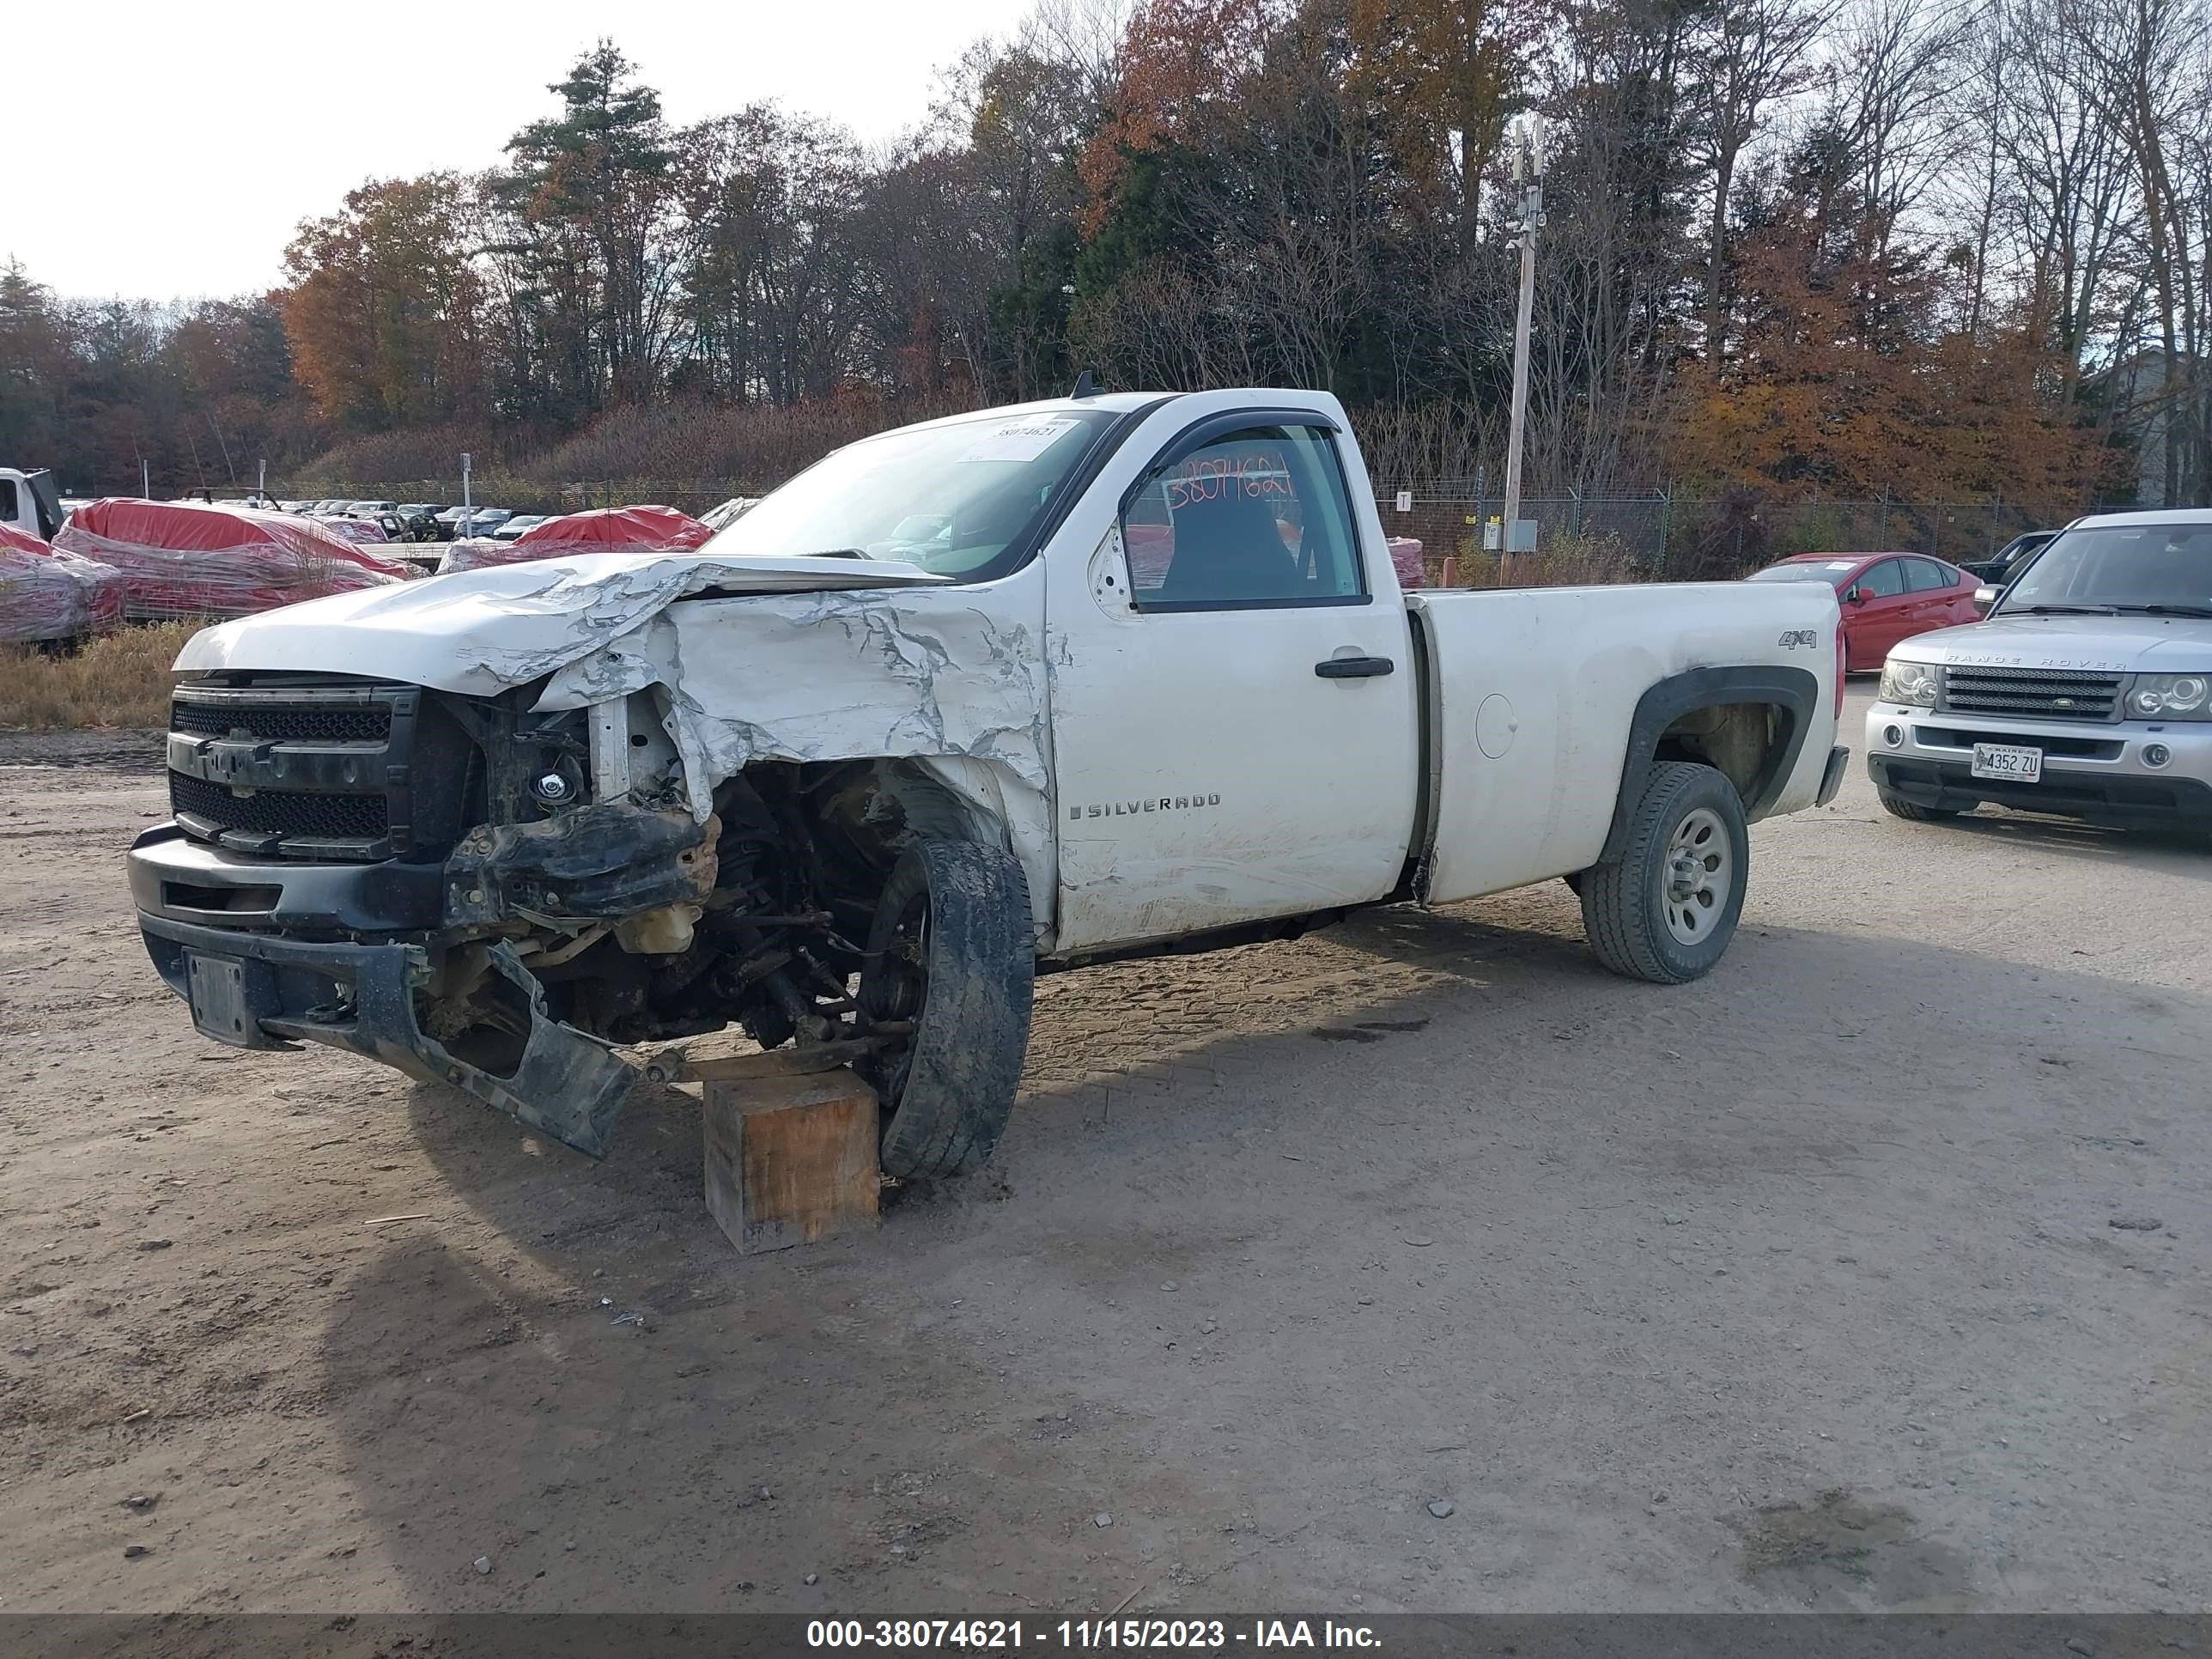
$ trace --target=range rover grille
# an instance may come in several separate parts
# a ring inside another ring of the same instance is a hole
[[[2100,672],[1952,665],[1944,669],[1942,708],[1954,713],[2101,721],[2112,720],[2118,709],[2124,675]]]

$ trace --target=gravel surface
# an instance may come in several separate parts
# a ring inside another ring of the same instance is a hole
[[[7,1609],[641,1610],[1096,1614],[1296,1605],[1368,1610],[2208,1607],[2208,1462],[2212,853],[2000,814],[1945,828],[1888,819],[1857,770],[1835,807],[1754,830],[1753,894],[1732,955],[1710,980],[1667,990],[1596,970],[1561,884],[1429,915],[1382,912],[1303,942],[1043,981],[1027,1091],[995,1167],[954,1189],[907,1194],[878,1232],[761,1259],[736,1256],[702,1206],[696,1107],[676,1092],[643,1099],[597,1166],[449,1092],[328,1054],[247,1054],[204,1043],[147,966],[131,921],[120,854],[162,807],[153,744],[133,737],[0,741],[0,1495]]]

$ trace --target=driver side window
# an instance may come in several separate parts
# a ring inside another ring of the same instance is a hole
[[[1120,520],[1132,595],[1139,611],[1250,608],[1364,603],[1366,596],[1346,486],[1332,439],[1323,429],[1293,427],[1256,427],[1226,434],[1153,470],[1126,499]]]
[[[1863,589],[1875,598],[1899,596],[1905,591],[1903,575],[1899,561],[1891,559],[1881,562],[1863,573],[1853,586]]]

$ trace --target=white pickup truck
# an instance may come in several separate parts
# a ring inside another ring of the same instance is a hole
[[[174,817],[139,839],[129,870],[147,946],[205,1035],[248,1048],[333,1043],[458,1086],[594,1156],[641,1072],[622,1047],[738,1026],[761,1045],[837,1044],[878,1087],[886,1171],[938,1176],[980,1164],[1000,1139],[1024,1061],[1034,974],[1125,956],[1291,936],[1368,905],[1446,902],[1562,876],[1578,888],[1591,946],[1606,967],[1659,982],[1705,974],[1730,941],[1749,877],[1746,822],[1826,802],[1842,777],[1838,604],[1821,583],[1401,592],[1347,418],[1334,398],[1304,391],[1079,397],[910,426],[848,446],[782,486],[694,555],[571,556],[337,595],[207,629],[182,652],[167,755]]]
[[[50,544],[65,520],[59,496],[51,472],[42,469],[28,471],[0,466],[0,523]]]

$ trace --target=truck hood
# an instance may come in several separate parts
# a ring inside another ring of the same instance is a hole
[[[2212,672],[2212,620],[2136,616],[1999,616],[1984,622],[1923,634],[1905,640],[1892,652],[1901,660],[1967,666],[2046,668],[2112,672],[2193,673]]]
[[[678,601],[714,597],[942,586],[948,580],[904,562],[822,557],[729,556],[677,553],[641,558],[633,554],[581,555],[446,574],[409,583],[343,592],[211,627],[190,640],[173,664],[178,672],[292,671],[368,676],[485,696],[534,680],[579,660]]]

